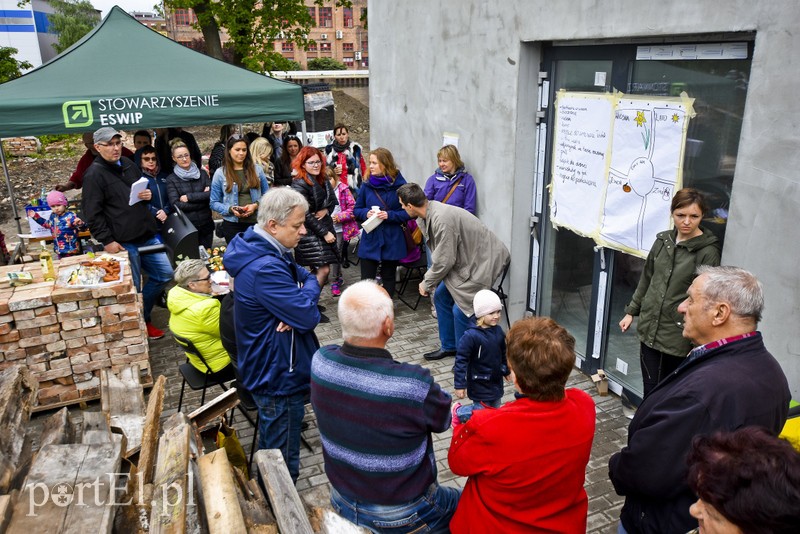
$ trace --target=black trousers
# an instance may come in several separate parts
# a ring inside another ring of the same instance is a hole
[[[222,232],[227,245],[238,233],[244,232],[254,224],[249,223],[235,222],[231,222],[223,220],[221,224]]]
[[[383,287],[392,298],[394,294],[396,283],[396,272],[399,260],[383,260],[379,261],[362,258],[360,263],[361,267],[361,279],[375,279],[380,264],[380,272]]]
[[[656,350],[642,343],[640,345],[640,359],[644,389],[643,396],[645,396],[661,381],[675,370],[686,358],[672,355]]]

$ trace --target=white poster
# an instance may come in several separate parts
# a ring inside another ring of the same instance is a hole
[[[557,100],[556,130],[554,142],[551,212],[554,225],[566,227],[582,235],[591,237],[600,245],[645,258],[657,232],[671,228],[670,209],[671,197],[682,185],[682,166],[689,118],[693,115],[692,100],[687,97],[637,97],[601,94],[561,92]]]

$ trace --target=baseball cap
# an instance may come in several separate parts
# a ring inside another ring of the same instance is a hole
[[[105,143],[109,141],[115,137],[123,135],[112,127],[102,127],[93,133],[93,139],[94,143]]]

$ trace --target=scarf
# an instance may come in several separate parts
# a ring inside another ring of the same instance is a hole
[[[200,171],[195,162],[192,162],[190,168],[187,170],[185,170],[181,167],[177,165],[173,168],[173,171],[177,177],[184,181],[189,181],[196,180],[200,178]]]
[[[332,144],[332,148],[338,153],[344,152],[350,150],[350,141],[348,140],[347,144],[343,145],[339,144],[338,142],[334,140]]]
[[[370,185],[374,187],[379,187],[392,184],[394,180],[391,176],[377,176],[369,175],[369,181]]]

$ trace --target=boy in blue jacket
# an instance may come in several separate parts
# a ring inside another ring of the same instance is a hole
[[[467,396],[474,402],[469,406],[463,406],[457,402],[453,406],[453,427],[468,421],[473,411],[488,407],[499,408],[504,391],[503,378],[510,382],[510,372],[507,365],[505,335],[502,329],[498,324],[502,307],[500,299],[493,291],[484,289],[477,292],[473,300],[474,315],[471,319],[471,324],[459,341],[453,370],[454,374],[455,396],[461,400]]]

